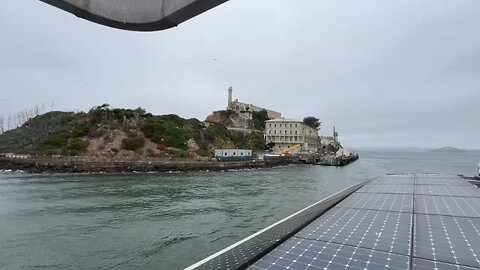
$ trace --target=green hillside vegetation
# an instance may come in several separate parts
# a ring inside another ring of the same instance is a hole
[[[216,123],[228,127],[254,130],[263,131],[265,128],[265,121],[269,120],[267,111],[265,110],[257,112],[247,112],[251,114],[251,119],[245,117],[240,115],[234,111],[230,110],[220,110],[214,112],[206,118],[206,123]]]
[[[107,148],[107,144],[112,143],[112,134],[124,134],[118,148],[110,148],[115,155],[119,150],[134,151],[140,155],[161,156],[161,151],[157,150],[155,145],[160,144],[165,145],[165,153],[175,153],[182,157],[195,155],[212,157],[215,148],[246,148],[256,150],[262,150],[266,147],[262,132],[253,132],[249,134],[228,130],[225,125],[214,123],[206,124],[196,119],[185,119],[175,115],[152,115],[141,108],[133,109],[111,109],[108,103],[104,105],[92,108],[88,113],[58,112],[51,112],[34,117],[20,127],[6,132],[0,136],[0,152],[5,152],[32,154],[89,155]],[[260,114],[253,118],[257,120],[254,125],[263,130],[264,116]]]
[[[196,119],[184,119],[176,115],[164,115],[162,116],[152,116],[147,118],[145,123],[141,129],[144,135],[154,143],[163,143],[167,146],[184,150],[187,150],[187,140],[192,139],[201,140],[201,133],[204,127],[203,123]]]
[[[64,112],[52,111],[31,119],[20,127],[6,132],[0,136],[0,152],[29,153],[33,153],[39,151],[45,151],[48,149],[55,148],[59,149],[68,144],[70,136],[69,134],[72,129],[73,125],[74,114],[69,112]]]
[[[145,143],[145,138],[142,136],[133,132],[128,133],[128,137],[122,140],[122,149],[129,150],[133,151],[141,148],[144,147]]]
[[[263,131],[265,128],[265,124],[267,120],[269,120],[267,111],[263,110],[259,112],[252,112],[253,126],[255,129]]]

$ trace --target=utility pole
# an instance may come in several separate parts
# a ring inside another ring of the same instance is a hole
[[[337,142],[338,134],[336,131],[336,129],[334,125],[333,132],[334,141]]]

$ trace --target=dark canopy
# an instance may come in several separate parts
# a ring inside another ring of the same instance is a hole
[[[144,0],[140,1],[130,0],[40,0],[76,15],[77,16],[97,23],[116,28],[135,31],[154,31],[167,29],[175,26],[223,3],[229,0]]]

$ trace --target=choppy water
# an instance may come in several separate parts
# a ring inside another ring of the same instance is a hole
[[[36,175],[21,173],[0,172],[0,269],[181,269],[317,201],[350,185],[388,173],[423,172],[433,172],[474,175],[480,158],[480,153],[361,153],[361,160],[342,168],[301,165],[251,171],[160,174],[98,175]]]

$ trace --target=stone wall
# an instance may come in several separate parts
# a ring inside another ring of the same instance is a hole
[[[163,160],[141,160],[141,161],[121,159],[111,159],[72,157],[36,157],[23,159],[0,157],[0,169],[7,170],[20,170],[33,173],[50,172],[84,173],[115,172],[158,172],[181,171],[219,171],[235,169],[263,168],[286,164],[288,162],[282,161],[271,162],[257,161],[243,161],[229,162],[207,161],[183,160],[173,160],[169,161]]]

